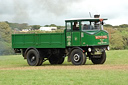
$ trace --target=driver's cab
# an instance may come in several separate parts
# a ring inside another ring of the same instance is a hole
[[[107,20],[108,19],[93,18],[88,19],[86,18],[87,19],[81,18],[83,19],[71,19],[65,20],[66,28],[66,32],[67,42],[67,46],[81,46],[82,45],[81,41],[81,37],[83,37],[82,31],[83,32],[90,33],[91,34],[100,30],[103,30],[103,20]]]

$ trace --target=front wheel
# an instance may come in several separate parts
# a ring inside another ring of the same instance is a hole
[[[103,64],[106,60],[106,52],[104,50],[100,56],[99,54],[100,58],[91,58],[91,60],[93,63],[94,64]]]
[[[85,55],[82,51],[78,49],[75,49],[71,52],[71,56],[70,54],[72,64],[77,65],[81,65],[85,64],[86,60],[86,56]]]

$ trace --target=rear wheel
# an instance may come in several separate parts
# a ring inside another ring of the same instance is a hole
[[[53,55],[51,56],[50,56],[49,60],[50,64],[58,64],[58,59],[59,61],[58,57],[57,57]]]
[[[44,58],[44,55],[42,51],[39,51],[40,55],[38,66],[41,66],[43,62]]]
[[[58,64],[62,64],[63,63],[65,58],[64,57],[60,57],[62,58],[59,58]]]
[[[64,61],[64,57],[63,57],[60,55],[52,55],[49,59],[50,64],[62,64]]]
[[[41,58],[39,60],[38,66],[41,66],[43,62],[43,60],[45,59]]]
[[[84,53],[80,50],[79,49],[75,49],[71,52],[71,56],[70,54],[72,64],[77,65],[82,65],[86,63],[86,57]]]
[[[28,51],[27,54],[27,61],[30,66],[38,66],[40,63],[40,56],[38,52],[36,50],[32,49]]]
[[[91,60],[93,63],[94,64],[103,64],[106,60],[106,52],[104,50],[100,56],[99,54],[100,58],[91,58]]]

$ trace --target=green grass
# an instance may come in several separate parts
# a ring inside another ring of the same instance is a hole
[[[107,54],[107,61],[102,65],[93,65],[88,59],[86,65],[80,66],[74,66],[70,63],[66,62],[68,61],[66,59],[63,65],[50,65],[48,61],[43,64],[43,65],[38,67],[34,67],[28,66],[27,61],[22,58],[21,55],[0,56],[0,85],[128,85],[128,50],[121,50],[115,51],[108,51]],[[122,67],[121,68],[112,68],[115,66],[121,66]],[[124,66],[126,67],[122,68],[123,66]],[[109,67],[111,68],[108,68]]]
[[[8,70],[0,71],[1,75],[0,76],[0,85],[93,85],[91,84],[98,85],[127,85],[128,76],[128,72],[126,71],[117,71],[111,70],[113,71],[105,70],[91,70],[85,69],[81,70],[77,69],[77,70],[72,69],[68,70],[60,69],[45,69],[43,70]]]

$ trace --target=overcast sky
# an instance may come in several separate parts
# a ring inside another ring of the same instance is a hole
[[[89,18],[89,12],[91,12],[92,16],[95,14],[99,14],[104,18],[108,18],[108,21],[107,19],[106,24],[118,25],[123,24],[128,24],[128,0],[0,0],[0,21],[6,21],[16,23],[27,23],[31,25],[40,25],[42,26],[48,24],[64,25],[65,22],[64,21],[65,19],[74,18]]]

